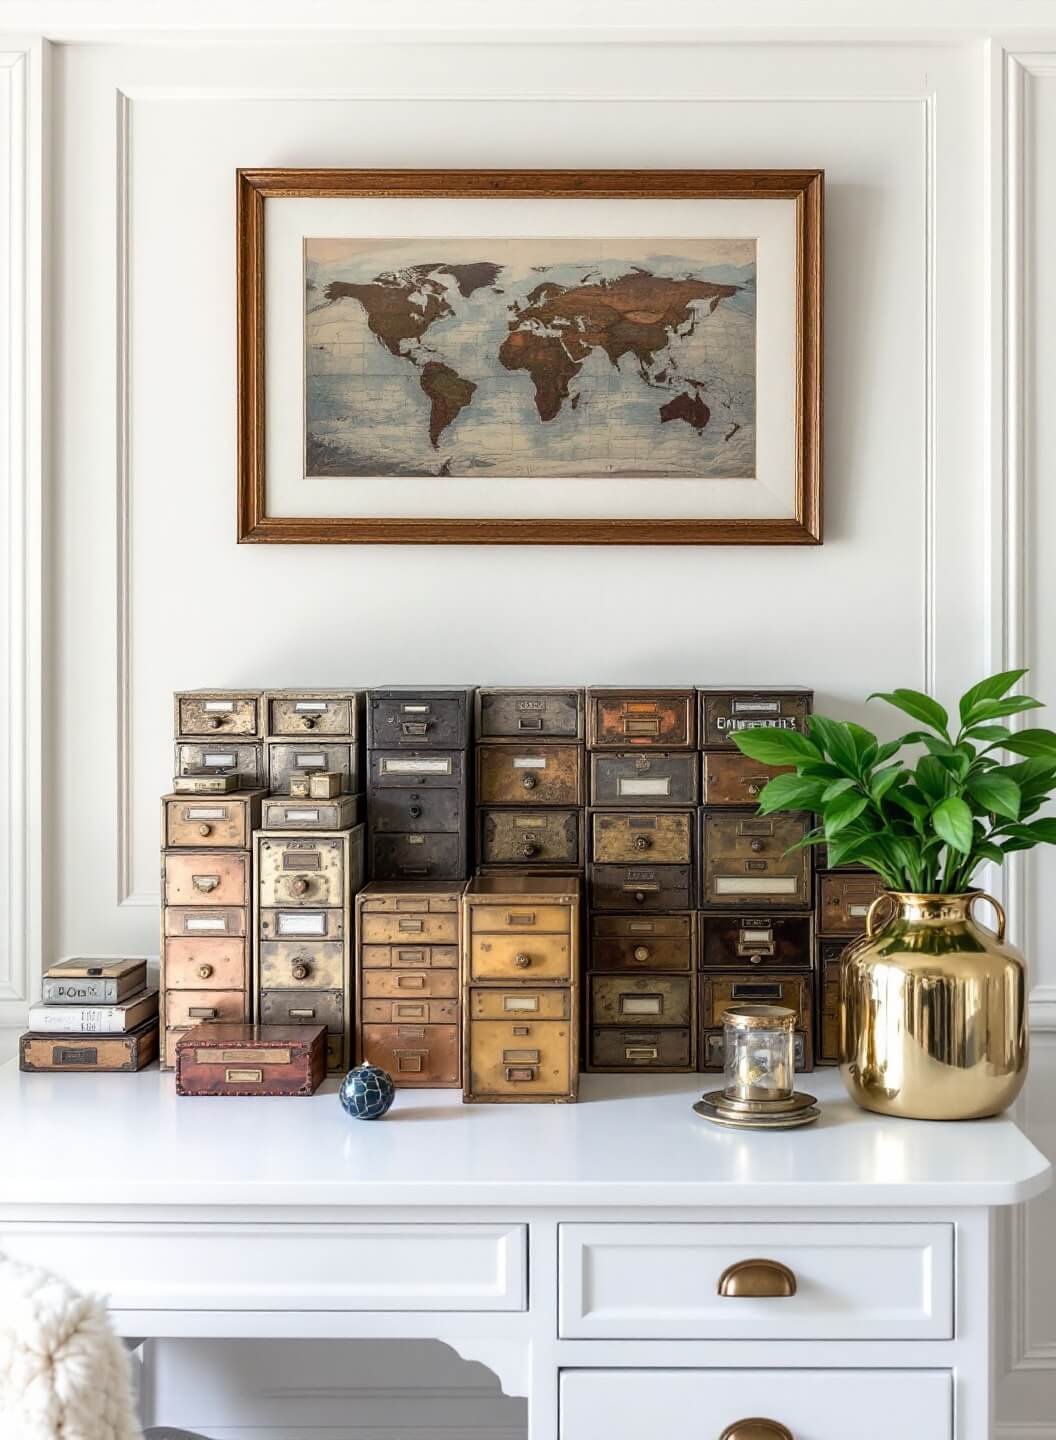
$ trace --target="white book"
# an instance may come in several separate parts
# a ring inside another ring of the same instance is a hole
[[[120,1034],[134,1029],[158,1013],[158,990],[148,990],[115,1005],[37,1004],[29,1009],[29,1030],[38,1033],[83,1033]]]

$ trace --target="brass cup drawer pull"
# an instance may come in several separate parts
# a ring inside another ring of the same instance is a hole
[[[718,1295],[724,1297],[761,1298],[793,1297],[798,1289],[795,1274],[784,1264],[773,1260],[756,1258],[744,1260],[734,1263],[723,1272],[718,1283]],[[773,1433],[781,1434],[780,1428]],[[753,1421],[752,1423],[774,1423]],[[759,1432],[761,1436],[770,1432]]]
[[[220,881],[220,876],[215,874],[209,875],[200,874],[192,876],[192,883],[196,891],[203,893],[209,893],[218,888]]]
[[[794,1440],[792,1433],[787,1427],[775,1421],[758,1417],[741,1419],[725,1429],[718,1440]]]

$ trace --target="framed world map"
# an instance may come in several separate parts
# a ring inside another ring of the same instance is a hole
[[[818,543],[821,538],[821,172],[239,171],[240,540],[253,542],[594,543]]]

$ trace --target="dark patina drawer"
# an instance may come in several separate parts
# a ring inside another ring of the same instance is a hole
[[[369,754],[369,787],[371,791],[383,788],[454,788],[463,786],[465,779],[465,754],[461,751],[442,753],[407,753],[375,751]]]
[[[732,916],[706,915],[700,918],[702,963],[706,969],[764,968],[769,969],[808,969],[811,964],[813,938],[811,915],[779,916],[765,913]]]
[[[701,1021],[704,1028],[722,1026],[724,1012],[740,1005],[759,1004],[779,1006],[797,1011],[796,1029],[811,1030],[813,976],[806,974],[792,974],[772,972],[762,976],[728,973],[705,972],[702,977]]]
[[[695,691],[683,689],[649,689],[594,688],[587,691],[587,742],[590,749],[693,749],[696,735]]]
[[[817,944],[817,977],[819,989],[818,1018],[818,1042],[817,1064],[837,1064],[839,1060],[840,1032],[840,983],[843,957],[846,947],[843,939],[833,940],[820,940]]]
[[[222,735],[211,741],[180,741],[175,746],[175,775],[182,776],[203,772],[220,773],[233,770],[237,773],[239,790],[256,789],[267,784],[263,743],[255,741],[230,740]]]
[[[583,691],[574,689],[488,687],[477,691],[477,739],[520,738],[535,736],[556,739],[583,739]]]
[[[639,912],[686,910],[694,906],[692,867],[672,865],[641,866],[591,865],[590,870],[591,904],[594,910]]]
[[[470,742],[472,721],[471,708],[473,692],[471,688],[437,688],[389,687],[369,691],[367,703],[367,744],[370,749],[465,749]]]
[[[639,752],[628,754],[595,753],[591,755],[591,784],[590,803],[595,806],[645,807],[697,805],[700,761],[696,753]]]
[[[648,971],[689,972],[695,969],[694,915],[687,914],[647,917],[632,915],[594,916],[592,923],[590,966],[595,971]]]
[[[467,817],[467,800],[463,791],[455,789],[380,789],[370,794],[368,812],[372,833],[457,832],[466,825]]]
[[[372,864],[371,873],[376,880],[426,879],[453,880],[465,878],[467,867],[467,838],[465,833],[437,833],[416,834],[376,834],[371,837]]]
[[[707,806],[740,806],[755,805],[766,784],[777,774],[790,773],[793,767],[775,767],[764,765],[736,751],[716,751],[707,753],[703,756],[703,804]]]
[[[478,746],[476,752],[477,778],[477,800],[480,805],[549,806],[576,806],[583,804],[583,750],[581,745],[560,743],[527,745],[505,742]]]
[[[581,810],[559,810],[481,809],[478,814],[479,828],[479,858],[482,864],[495,865],[552,864],[556,866],[578,866],[581,861]]]
[[[609,975],[595,974],[590,977],[590,1017],[592,1025],[646,1025],[651,1027],[690,1026],[692,1022],[692,993],[695,980],[690,976],[650,974]]]
[[[666,811],[652,812],[627,810],[614,812],[592,811],[590,817],[591,841],[591,859],[598,864],[634,864],[642,861],[652,864],[690,865],[693,859],[695,816],[693,811]]]
[[[874,901],[884,893],[886,887],[880,877],[871,873],[837,873],[819,875],[817,917],[818,933],[851,936],[864,933],[869,910]]]
[[[808,817],[796,815],[773,815],[761,818],[750,811],[701,811],[701,815],[701,847],[702,905],[741,909],[750,904],[752,908],[807,909],[812,903],[812,870],[809,850],[788,851],[808,832]]]
[[[694,1069],[692,1031],[689,1027],[667,1029],[657,1028],[595,1027],[590,1030],[589,1063],[592,1070],[630,1071],[635,1070],[684,1071]]]
[[[344,1028],[345,995],[343,990],[315,991],[261,990],[260,995],[260,1017],[263,1024],[304,1024],[325,1025],[329,1034],[340,1034]]]
[[[734,748],[733,736],[740,730],[762,726],[785,729],[806,733],[813,702],[813,692],[799,687],[772,687],[765,689],[724,688],[700,690],[701,727],[701,745],[703,749]]]

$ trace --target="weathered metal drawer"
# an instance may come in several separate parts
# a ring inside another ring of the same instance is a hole
[[[346,983],[349,958],[345,944],[341,941],[304,941],[281,940],[261,942],[259,946],[259,985],[265,990],[303,989],[324,990],[343,989]]]
[[[592,749],[653,748],[659,750],[694,749],[696,732],[696,698],[694,690],[593,688],[587,691],[587,745]]]
[[[380,912],[362,905],[359,920],[359,939],[362,944],[390,944],[401,949],[429,944],[454,945],[459,940],[459,918],[457,913],[434,913],[400,914],[388,910]]]
[[[724,1027],[711,1028],[701,1031],[700,1070],[708,1072],[724,1070]],[[797,1074],[809,1073],[813,1068],[813,1037],[802,1030],[796,1030],[793,1037],[794,1049],[794,1063]]]
[[[850,1222],[808,1221],[568,1223],[559,1226],[559,1335],[572,1340],[716,1340],[782,1344],[814,1342],[949,1340],[954,1335],[954,1231],[951,1223]],[[922,1432],[911,1415],[894,1427],[881,1389],[875,1396],[883,1424],[863,1427],[857,1385],[850,1390],[856,1404],[836,1427],[821,1424],[824,1400],[812,1420],[803,1419],[794,1432],[805,1440],[858,1440],[862,1436],[921,1440]],[[720,1283],[731,1268],[744,1261],[781,1266],[795,1278],[794,1294],[730,1295]],[[685,1415],[685,1425],[662,1426],[655,1434],[718,1440],[723,1423],[739,1415],[763,1413],[782,1416],[780,1408],[759,1412],[753,1389],[758,1368],[742,1372],[745,1384],[743,1408],[725,1411],[717,1426],[700,1424],[700,1410]],[[612,1424],[582,1433],[584,1440],[614,1433]],[[641,1431],[620,1425],[618,1434],[640,1440]],[[797,1368],[788,1354],[784,1375],[790,1382]],[[669,1378],[685,1371],[658,1371]],[[947,1440],[951,1431],[934,1432]]]
[[[246,691],[204,690],[178,693],[174,696],[175,712],[175,734],[179,737],[203,737],[230,736],[259,737],[262,733],[263,710],[260,692]]]
[[[476,752],[477,780],[477,802],[482,805],[548,806],[574,806],[583,804],[583,748],[577,744],[538,744],[529,746],[509,742],[478,746]]]
[[[808,832],[808,818],[797,815],[756,816],[752,811],[701,811],[702,821],[702,905],[742,909],[748,904],[755,908],[808,909],[812,902],[811,861],[808,849],[787,853]]]
[[[271,798],[264,800],[262,808],[262,828],[268,830],[340,830],[353,827],[362,821],[362,796],[343,795],[333,799],[292,800],[287,798]]]
[[[569,933],[571,911],[567,906],[528,903],[522,904],[474,904],[466,907],[471,933],[510,933],[531,934],[539,932]]]
[[[470,981],[498,981],[521,980],[533,983],[548,981],[566,982],[571,979],[572,965],[570,937],[566,934],[508,935],[474,933],[470,943]]]
[[[222,990],[202,989],[174,989],[167,992],[165,998],[165,1023],[171,1027],[191,1027],[204,1022],[241,1022],[248,1018],[249,1005],[247,992],[243,989]]]
[[[664,812],[625,811],[609,812],[591,811],[591,859],[597,864],[614,864],[633,865],[645,862],[652,864],[691,865],[693,857],[695,811]]]
[[[700,761],[696,753],[639,752],[628,754],[595,753],[591,755],[591,786],[590,803],[594,806],[695,806],[698,800]]]
[[[342,908],[311,907],[294,907],[287,909],[259,909],[260,939],[317,942],[341,941],[345,934],[345,916]]]
[[[366,997],[377,998],[435,998],[444,999],[457,997],[459,992],[459,978],[457,972],[451,969],[403,970],[379,969],[366,969],[361,976],[361,994]]]
[[[452,945],[388,945],[362,944],[361,949],[361,965],[363,969],[457,969],[459,962],[458,946]]]
[[[467,838],[466,834],[431,833],[427,834],[386,834],[371,836],[372,874],[376,880],[397,880],[414,878],[452,880],[464,878],[467,870]]]
[[[852,936],[864,933],[869,907],[886,889],[879,876],[871,873],[837,873],[819,875],[817,917],[818,933]]]
[[[556,987],[548,988],[519,988],[506,990],[499,988],[474,988],[469,991],[469,1019],[515,1019],[528,1017],[540,1020],[560,1019],[567,1020],[571,1017],[571,996],[568,987]]]
[[[372,793],[382,787],[451,789],[464,787],[466,756],[461,750],[444,753],[403,753],[388,751],[372,751],[368,753],[369,767],[369,788]]]
[[[269,691],[264,698],[268,736],[336,736],[358,739],[361,733],[363,698],[362,692],[326,690],[285,691]]]
[[[703,805],[708,806],[754,806],[767,783],[778,774],[791,773],[793,767],[768,766],[755,761],[735,750],[707,752],[703,758]]]
[[[459,1017],[459,1003],[457,999],[421,998],[417,999],[371,998],[364,997],[361,1001],[361,1019],[363,1023],[382,1024],[457,1024]]]
[[[245,849],[249,847],[252,831],[260,826],[261,806],[263,790],[246,794],[199,798],[184,796],[166,797],[164,801],[164,816],[163,845],[174,848],[207,846]]]
[[[215,850],[186,851],[174,850],[163,853],[163,896],[165,905],[214,907],[245,906],[249,898],[249,857],[247,851]]]
[[[367,701],[367,744],[370,749],[410,748],[415,749],[466,749],[471,739],[471,709],[473,692],[471,688],[420,689],[403,687],[370,690]]]
[[[591,1028],[589,1062],[593,1070],[609,1069],[624,1072],[631,1070],[684,1071],[693,1069],[693,1044],[691,1028]]]
[[[268,741],[266,747],[271,790],[273,794],[289,795],[290,776],[297,772],[309,774],[327,772],[340,774],[343,794],[355,794],[360,788],[357,745],[346,741],[336,741],[328,743],[315,743],[303,741]]]
[[[479,857],[482,864],[536,865],[549,864],[576,868],[581,862],[581,810],[517,810],[481,809],[478,813],[479,835]]]
[[[578,739],[583,738],[583,691],[575,689],[544,689],[488,687],[477,691],[477,734],[479,739],[539,737]]]
[[[373,883],[359,894],[357,903],[362,911],[377,914],[422,915],[427,914],[458,914],[464,885],[435,882],[425,882],[420,884],[407,884],[388,887]]]
[[[846,947],[844,940],[819,940],[817,948],[817,972],[819,989],[818,1038],[817,1063],[825,1065],[838,1064],[840,1056],[840,988],[843,957]]]
[[[780,916],[765,913],[733,916],[706,915],[701,917],[702,963],[705,968],[732,969],[742,968],[793,969],[810,968],[813,942],[811,917],[807,915]]]
[[[692,993],[694,982],[690,976],[672,976],[649,973],[621,975],[594,974],[589,978],[591,1013],[591,1022],[594,1026],[643,1024],[651,1027],[688,1026],[692,1023]]]
[[[666,865],[643,866],[637,865],[592,865],[589,872],[592,909],[598,910],[643,912],[685,910],[693,908],[695,904],[692,867],[688,866]]]
[[[655,971],[678,972],[695,970],[696,964],[693,914],[679,915],[659,915],[649,918],[633,915],[598,915],[593,918],[590,957],[591,969],[598,971]]]
[[[722,1026],[724,1012],[739,1005],[750,1004],[775,1005],[795,1010],[799,1018],[796,1028],[809,1032],[813,1012],[811,975],[769,972],[765,977],[739,973],[729,974],[706,972],[702,978],[701,1024],[706,1028]]]
[[[165,936],[187,936],[197,938],[207,937],[244,936],[247,932],[247,904],[241,904],[236,907],[221,908],[187,907],[166,905],[163,909],[163,928]]]
[[[211,937],[199,939],[173,937],[165,939],[162,963],[162,982],[165,989],[206,989],[235,990],[244,989],[247,985],[246,940],[242,937]]]
[[[438,1024],[378,1023],[370,1021],[365,1017],[360,1033],[360,1053],[363,1060],[379,1066],[391,1074],[399,1088],[428,1087],[457,1087],[461,1081],[459,1026],[455,1024]]]
[[[573,1039],[571,1022],[562,1020],[537,1020],[525,1017],[512,1020],[472,1020],[467,1027],[467,1055],[466,1098],[470,1101],[501,1098],[507,1100],[561,1100],[574,1098],[577,1077],[573,1069]]]
[[[222,736],[212,741],[180,741],[175,746],[175,775],[182,776],[200,771],[219,772],[234,770],[238,777],[238,787],[245,790],[263,788],[268,784],[263,743],[258,741],[228,741]]]
[[[260,1018],[262,1024],[303,1024],[326,1025],[329,1034],[338,1034],[344,1031],[345,992],[340,989],[321,991],[261,990],[260,995]]]
[[[456,833],[467,825],[468,802],[464,791],[455,789],[393,789],[372,790],[369,800],[369,814],[372,833]]]
[[[268,908],[291,906],[319,907],[340,906],[349,899],[349,884],[343,840],[318,835],[311,838],[278,838],[262,836],[258,839],[257,860],[257,890],[260,906]]]
[[[706,750],[717,748],[734,749],[733,736],[740,730],[762,726],[785,729],[806,733],[813,703],[813,692],[797,687],[772,687],[760,690],[735,688],[707,689],[700,691],[701,729],[701,747]]]

